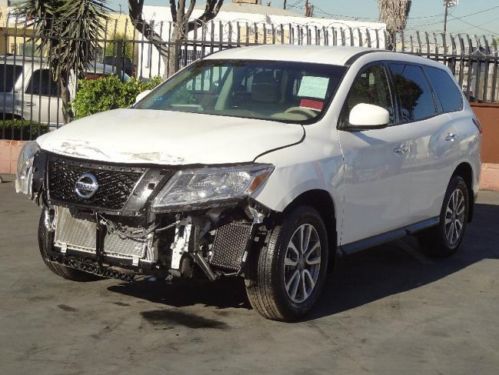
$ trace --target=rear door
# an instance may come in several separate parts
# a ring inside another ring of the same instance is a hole
[[[401,228],[408,223],[409,208],[408,203],[408,176],[410,172],[407,165],[409,134],[399,126],[395,126],[398,121],[387,68],[384,63],[375,63],[363,68],[355,79],[342,111],[339,128],[339,137],[344,156],[345,170],[342,194],[344,202],[343,219],[341,234],[341,241],[343,245],[362,240]],[[388,110],[391,114],[390,127],[358,131],[348,130],[348,117],[351,110],[355,105],[361,103],[378,105]]]
[[[53,79],[50,69],[35,69],[32,74],[25,91],[23,110],[25,119],[30,119],[34,122],[44,124],[59,125],[63,124],[62,105],[59,95],[59,89],[57,84]]]

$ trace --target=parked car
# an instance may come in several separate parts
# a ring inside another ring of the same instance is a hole
[[[129,57],[105,56],[103,59],[103,64],[112,66],[113,67],[117,70],[123,71],[128,75],[132,77],[136,75],[136,68],[132,61]]]
[[[149,93],[145,93],[133,108],[109,111],[79,120],[26,145],[20,156],[16,187],[42,205],[39,229],[40,252],[46,265],[56,274],[71,280],[89,280],[109,276],[130,281],[135,275],[153,275],[158,278],[199,277],[215,280],[224,277],[243,277],[251,305],[266,318],[287,321],[301,318],[315,305],[324,286],[327,271],[337,258],[414,233],[421,239],[423,251],[432,256],[445,257],[455,253],[462,242],[468,222],[472,219],[480,172],[480,127],[448,68],[424,58],[377,50],[339,47],[263,46],[222,51],[192,64]]]
[[[63,123],[62,105],[58,84],[53,79],[51,69],[39,58],[24,58],[20,56],[5,56],[0,58],[0,121],[4,119],[21,119],[30,120],[36,123],[59,125]],[[84,75],[95,79],[105,75],[116,74],[116,68],[112,66],[105,66],[101,64],[92,64]],[[73,98],[76,90],[76,79],[72,75],[70,85],[70,91]],[[121,72],[125,81],[131,78],[125,73]]]

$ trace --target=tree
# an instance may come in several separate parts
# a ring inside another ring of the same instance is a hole
[[[95,58],[99,48],[98,40],[100,33],[104,31],[104,23],[108,9],[105,4],[105,0],[27,0],[16,9],[17,16],[25,19],[27,26],[32,26],[34,31],[34,39],[40,42],[37,48],[47,52],[47,62],[52,72],[54,80],[58,83],[60,90],[63,114],[65,123],[69,122],[73,117],[70,104],[69,79],[72,71],[80,79],[84,72]]]
[[[380,19],[386,24],[387,30],[391,38],[389,44],[393,49],[393,44],[395,40],[395,35],[396,33],[404,30],[406,26],[409,13],[411,8],[412,0],[378,0],[378,4],[380,15]]]
[[[143,19],[142,11],[143,11],[144,0],[129,0],[129,16],[136,30],[144,35],[144,37],[156,47],[163,58],[167,69],[167,74],[171,75],[179,69],[179,60],[181,44],[186,40],[188,33],[201,27],[213,19],[217,16],[223,4],[224,0],[206,0],[204,12],[197,18],[191,19],[196,4],[196,0],[169,0],[170,9],[173,22],[173,29],[169,42],[164,41],[161,36],[154,30],[154,26]]]

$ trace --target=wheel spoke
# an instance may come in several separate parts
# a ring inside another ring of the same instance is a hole
[[[306,254],[308,250],[310,242],[310,240],[312,232],[312,227],[308,225],[307,225],[304,230],[304,234],[303,253]]]
[[[291,240],[288,245],[288,250],[291,249],[294,253],[296,258],[298,259],[300,256],[300,251],[298,250],[293,242],[293,240]]]
[[[449,229],[447,233],[447,238],[449,242],[452,242],[453,233],[454,229],[454,222],[451,222]]]
[[[302,296],[303,300],[306,300],[308,298],[309,294],[307,290],[306,284],[305,273],[305,269],[302,273],[300,282],[301,281],[300,285],[301,285]]]
[[[295,269],[295,271],[290,279],[286,285],[286,289],[291,298],[295,300],[296,296],[300,282],[301,276],[299,271]]]
[[[292,267],[296,267],[298,263],[297,261],[292,259],[288,257],[286,257],[285,260],[285,266]]]
[[[301,226],[300,229],[300,236],[299,240],[300,248],[300,253],[303,254],[304,250],[304,240],[305,234],[304,236],[305,226]]]
[[[321,259],[320,255],[312,259],[309,259],[311,258],[306,259],[306,264],[311,266],[315,265],[319,265],[321,263]]]
[[[316,283],[313,278],[312,275],[309,270],[306,269],[303,271],[302,278],[307,280],[310,287],[309,289],[311,292],[314,288]]]
[[[320,249],[320,243],[318,240],[311,248],[307,250],[307,251],[304,255],[305,260],[307,260],[310,256],[311,255],[318,249]]]

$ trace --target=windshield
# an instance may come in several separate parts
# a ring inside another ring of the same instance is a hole
[[[299,123],[311,123],[317,121],[327,109],[346,69],[345,67],[303,63],[257,61],[205,60],[194,64],[160,86],[138,104],[134,108],[188,112]]]
[[[9,92],[12,90],[15,83],[20,75],[22,71],[22,66],[16,65],[9,65],[0,63],[0,92]]]

